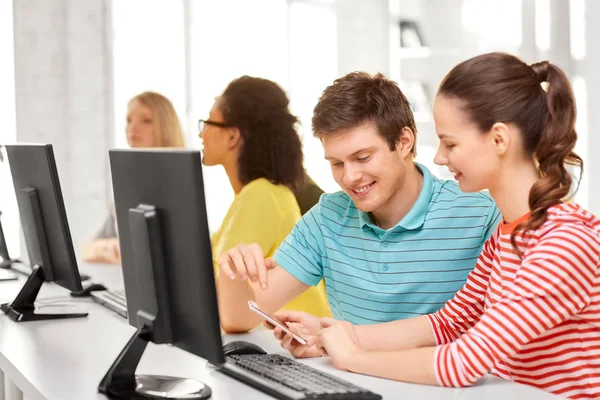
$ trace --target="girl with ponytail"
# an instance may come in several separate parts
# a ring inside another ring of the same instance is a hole
[[[530,65],[509,54],[491,53],[470,59],[453,68],[442,82],[436,98],[434,117],[440,145],[434,162],[450,167],[462,191],[474,193],[487,188],[503,215],[504,220],[484,246],[476,266],[463,288],[438,312],[416,318],[376,325],[353,326],[349,323],[322,319],[321,328],[313,340],[341,369],[409,382],[459,387],[472,385],[489,372],[502,378],[535,386],[568,398],[600,398],[600,219],[569,200],[577,186],[569,172],[569,167],[583,168],[582,159],[573,151],[577,137],[575,130],[576,107],[569,81],[560,69],[547,61]]]

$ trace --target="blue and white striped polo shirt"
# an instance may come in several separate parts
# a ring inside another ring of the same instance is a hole
[[[314,286],[324,277],[330,307],[334,318],[358,324],[368,324],[396,320],[435,312],[462,287],[475,264],[483,244],[491,234],[500,219],[499,211],[490,197],[483,193],[462,193],[455,181],[443,181],[433,176],[424,166],[417,164],[424,177],[423,187],[415,204],[406,216],[393,228],[383,230],[374,224],[369,214],[358,210],[348,195],[343,192],[322,195],[319,202],[301,219],[279,248],[274,257],[278,263],[301,282]]]

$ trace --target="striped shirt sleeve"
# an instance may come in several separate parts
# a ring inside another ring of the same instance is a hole
[[[439,383],[444,386],[453,386],[458,387],[472,385],[489,370],[495,362],[515,354],[525,345],[582,310],[589,303],[598,267],[598,241],[592,234],[577,227],[563,225],[545,234],[534,247],[527,249],[512,285],[504,288],[500,300],[486,310],[477,324],[454,342],[437,347],[434,357],[434,370]]]
[[[313,286],[317,285],[321,280],[323,276],[323,267],[324,243],[321,228],[318,222],[320,212],[321,204],[319,203],[303,216],[275,253],[274,258],[278,264],[298,280],[308,285]]]
[[[453,299],[449,300],[442,309],[432,314],[426,316],[432,328],[436,344],[440,345],[453,342],[466,332],[478,322],[484,310],[484,306],[485,296],[488,289],[488,281],[491,273],[492,265],[492,259],[494,255],[497,242],[496,234],[484,244],[483,248],[473,271],[469,273],[466,283],[461,290],[457,292]]]
[[[485,223],[483,235],[484,235],[483,240],[484,242],[490,239],[490,238],[495,231],[497,226],[501,219],[501,214],[494,202],[489,213]]]

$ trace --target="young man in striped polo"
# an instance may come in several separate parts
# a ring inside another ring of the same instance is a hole
[[[356,72],[338,79],[324,91],[315,108],[312,120],[314,135],[321,140],[334,177],[343,191],[323,195],[318,204],[305,214],[271,259],[265,259],[258,244],[240,245],[218,256],[220,272],[217,282],[222,328],[228,332],[249,331],[260,323],[262,319],[248,309],[247,300],[254,299],[263,310],[271,314],[324,278],[329,304],[334,318],[358,324],[371,324],[428,314],[441,308],[463,285],[474,266],[483,245],[500,219],[496,206],[486,193],[462,193],[455,181],[443,181],[435,177],[423,166],[414,162],[416,151],[416,127],[409,103],[396,83],[379,74],[375,76]]]

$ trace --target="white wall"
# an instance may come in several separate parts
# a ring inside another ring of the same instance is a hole
[[[0,63],[0,111],[0,144],[4,144],[14,142],[16,138],[16,112],[14,74],[14,48],[13,25],[13,6],[12,1],[2,1],[0,5],[0,58],[5,61]],[[17,205],[13,194],[12,181],[6,157],[4,157],[5,162],[0,164],[0,209],[3,213],[1,219],[10,255],[14,258],[19,257],[20,253],[19,238],[19,219]]]
[[[600,67],[600,49],[597,44],[596,38],[600,37],[600,24],[598,24],[598,16],[600,16],[600,1],[588,0],[585,3],[585,18],[583,22],[585,26],[585,58],[576,65],[576,73],[585,79],[587,90],[587,132],[585,154],[586,169],[584,173],[588,180],[588,206],[591,211],[600,216],[600,158],[598,154],[600,147],[600,115],[597,111],[600,107],[600,75],[598,71]]]
[[[390,68],[390,56],[389,52],[390,32],[389,28],[390,20],[388,0],[372,0],[368,1],[358,0],[345,0],[336,2],[338,57],[338,68],[339,76],[358,70],[374,73],[382,73],[389,76]]]
[[[16,139],[21,142],[53,143],[66,208],[75,248],[79,249],[83,243],[98,227],[105,215],[109,201],[108,188],[109,184],[107,152],[111,142],[112,124],[112,77],[110,29],[110,1],[83,2],[78,0],[46,1],[23,0],[14,2],[15,74],[17,126]]]
[[[530,63],[547,59],[565,70],[572,82],[578,107],[577,129],[579,138],[576,150],[584,159],[585,171],[576,200],[596,214],[600,214],[600,162],[594,155],[594,149],[599,148],[600,140],[594,132],[600,129],[600,117],[594,111],[600,101],[597,94],[600,83],[597,72],[600,65],[600,51],[593,40],[600,32],[596,20],[600,13],[600,4],[592,0],[505,0],[499,1],[459,0],[446,0],[442,8],[437,0],[391,0],[400,16],[414,19],[420,23],[429,49],[423,55],[400,59],[400,78],[427,82],[433,94],[444,76],[454,65],[475,55],[492,51],[504,51],[518,55]],[[418,140],[422,144],[437,144],[433,124],[418,120],[419,135]],[[419,161],[426,162],[433,155],[421,152]],[[444,169],[439,169],[436,174],[446,177]],[[392,64],[395,59],[392,47]]]
[[[289,62],[290,80],[288,90],[292,111],[299,117],[302,124],[299,129],[303,144],[305,166],[309,175],[326,191],[331,192],[338,191],[339,187],[333,178],[330,169],[330,164],[324,158],[324,153],[321,141],[313,137],[311,121],[314,107],[324,89],[338,77],[342,57],[339,53],[338,39],[339,35],[338,24],[339,16],[336,10],[335,4],[313,4],[309,1],[292,1],[289,7]]]

